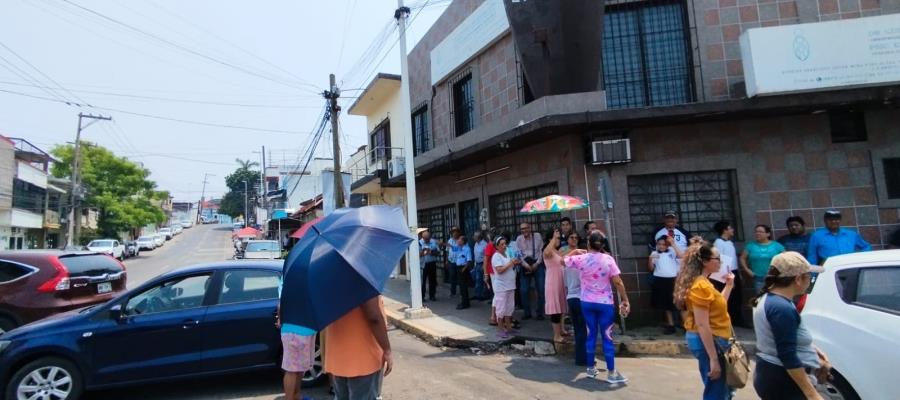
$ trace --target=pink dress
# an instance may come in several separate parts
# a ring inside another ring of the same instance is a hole
[[[567,313],[567,302],[566,298],[567,292],[565,284],[564,273],[563,259],[558,253],[554,253],[551,257],[544,256],[544,262],[546,267],[545,284],[545,314],[550,315]]]

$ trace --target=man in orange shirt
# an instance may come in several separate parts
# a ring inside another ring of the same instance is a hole
[[[325,371],[332,374],[336,400],[373,400],[380,396],[382,373],[385,377],[392,371],[392,362],[391,349],[380,295],[355,308],[326,328],[326,348],[324,364]]]

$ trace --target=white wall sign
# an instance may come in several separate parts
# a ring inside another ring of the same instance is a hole
[[[431,62],[431,82],[433,86],[441,81],[457,68],[483,50],[498,39],[510,29],[504,5],[502,0],[487,0],[464,20],[436,46],[432,50],[430,54]]]
[[[880,84],[900,81],[900,13],[881,16],[786,26],[750,29],[742,34],[740,43],[748,96],[765,95]]]

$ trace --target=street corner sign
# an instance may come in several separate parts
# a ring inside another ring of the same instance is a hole
[[[749,97],[876,85],[900,82],[900,13],[881,16],[785,26],[749,29],[739,38],[747,93]]]

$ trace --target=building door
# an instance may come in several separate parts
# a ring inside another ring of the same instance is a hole
[[[462,230],[466,235],[469,241],[471,241],[474,233],[480,229],[480,225],[479,221],[480,211],[478,199],[471,200],[459,203],[459,210],[460,216],[459,223]]]

